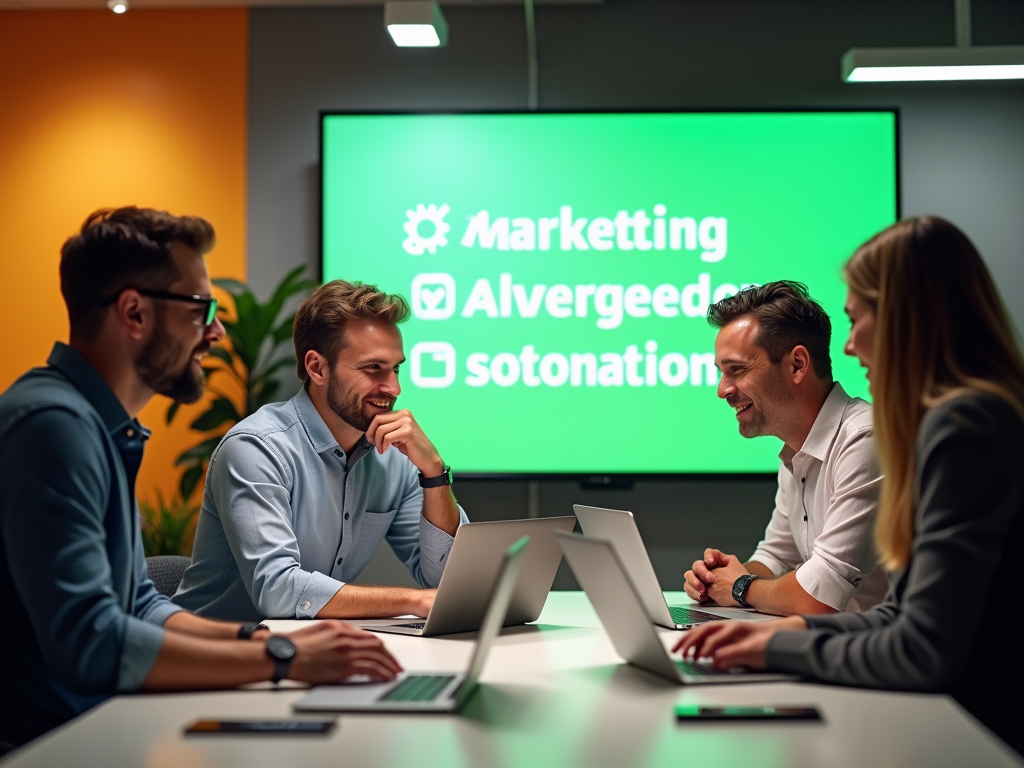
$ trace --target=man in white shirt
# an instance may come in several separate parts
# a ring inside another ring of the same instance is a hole
[[[873,443],[871,405],[858,398],[851,398],[832,377],[829,350],[831,324],[827,314],[800,283],[780,281],[746,289],[711,306],[708,322],[720,330],[715,341],[716,363],[722,374],[717,394],[735,409],[740,434],[748,438],[771,435],[783,440],[775,509],[763,539],[747,563],[713,548],[685,574],[685,591],[694,600],[728,606],[743,606],[778,615],[827,613],[870,608],[884,598],[888,579],[877,565],[872,536],[881,477]]]

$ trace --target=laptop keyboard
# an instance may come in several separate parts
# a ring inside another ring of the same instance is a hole
[[[712,621],[725,620],[725,617],[715,615],[686,607],[678,606],[669,606],[670,615],[674,623],[678,625],[693,624],[703,623]]]
[[[447,685],[454,679],[454,675],[417,675],[407,677],[382,697],[380,701],[430,701],[436,698]]]
[[[694,662],[678,659],[673,662],[681,671],[687,674],[701,676],[715,676],[741,674],[746,671],[743,667],[734,667],[727,670],[720,670],[712,668],[709,662]]]

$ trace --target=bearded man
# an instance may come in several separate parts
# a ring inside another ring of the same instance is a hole
[[[203,257],[214,245],[214,229],[204,219],[144,208],[128,207],[94,212],[61,249],[60,280],[71,326],[69,344],[56,343],[45,366],[28,371],[0,396],[0,465],[4,469],[0,508],[0,613],[7,622],[0,636],[0,655],[5,659],[4,696],[0,698],[0,755],[85,712],[113,695],[138,691],[204,690],[286,678],[312,683],[340,682],[355,673],[379,680],[393,679],[402,669],[377,638],[343,622],[327,621],[282,637],[256,625],[210,621],[183,610],[158,591],[147,573],[135,495],[135,483],[149,433],[136,418],[155,393],[192,403],[203,394],[202,357],[224,335]]]
[[[778,615],[811,614],[864,610],[883,600],[888,580],[878,565],[871,537],[881,480],[873,442],[871,405],[858,398],[851,398],[832,377],[829,349],[831,325],[828,315],[799,282],[779,281],[745,289],[709,308],[708,323],[719,329],[715,343],[716,365],[722,373],[717,395],[734,408],[740,434],[747,438],[771,435],[783,440],[775,508],[764,538],[747,562],[712,548],[686,572],[684,588],[689,596],[701,603],[747,607]]]
[[[450,470],[408,410],[392,410],[400,393],[399,368],[405,360],[399,324],[409,317],[409,307],[401,296],[385,294],[373,286],[337,280],[321,285],[296,313],[293,336],[302,390],[287,402],[267,405],[227,432],[211,460],[192,558],[174,601],[205,617],[248,621],[263,618],[367,618],[413,614],[424,618],[430,610],[458,525],[468,520],[452,495]],[[371,560],[384,539],[423,589],[355,585],[350,583]]]

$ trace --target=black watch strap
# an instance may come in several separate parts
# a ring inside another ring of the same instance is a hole
[[[266,641],[266,655],[275,663],[275,670],[272,682],[277,683],[288,677],[289,670],[297,652],[297,648],[291,640],[281,635],[273,635]]]
[[[420,472],[419,479],[419,483],[422,488],[432,488],[452,484],[451,469],[446,463],[443,467],[442,474],[429,478],[425,478]]]
[[[732,590],[732,598],[742,607],[747,608],[752,607],[746,600],[746,595],[752,582],[759,577],[752,574],[743,574],[737,578],[734,582]]]
[[[256,631],[263,630],[269,630],[269,627],[260,622],[245,622],[239,628],[237,638],[241,640],[249,640]]]

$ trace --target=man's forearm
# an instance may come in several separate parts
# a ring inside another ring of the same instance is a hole
[[[751,560],[743,564],[748,573],[755,575],[763,579],[775,579],[776,577],[774,573],[764,564],[756,560]]]
[[[835,613],[835,609],[819,601],[807,593],[796,579],[796,571],[791,571],[777,578],[772,578],[769,571],[769,575],[755,580],[750,584],[745,598],[748,603],[759,611],[782,616]],[[752,561],[753,564],[767,571],[765,566]],[[755,572],[747,564],[751,574]]]
[[[223,622],[206,619],[186,611],[180,611],[171,615],[164,623],[165,630],[170,630],[174,632],[193,636],[211,639],[237,639],[240,623],[234,622]]]
[[[159,654],[141,687],[145,691],[197,690],[232,687],[271,679],[275,666],[267,655],[264,643],[216,640],[175,631],[167,631]]]
[[[425,604],[424,599],[432,596],[435,590],[425,590],[397,587],[365,586],[346,583],[316,615],[317,619],[334,618],[378,618],[412,614],[424,617],[429,610],[429,604]]]
[[[451,536],[455,535],[460,522],[460,515],[456,500],[449,485],[434,488],[423,489],[423,504],[422,513],[425,519],[437,528]]]

